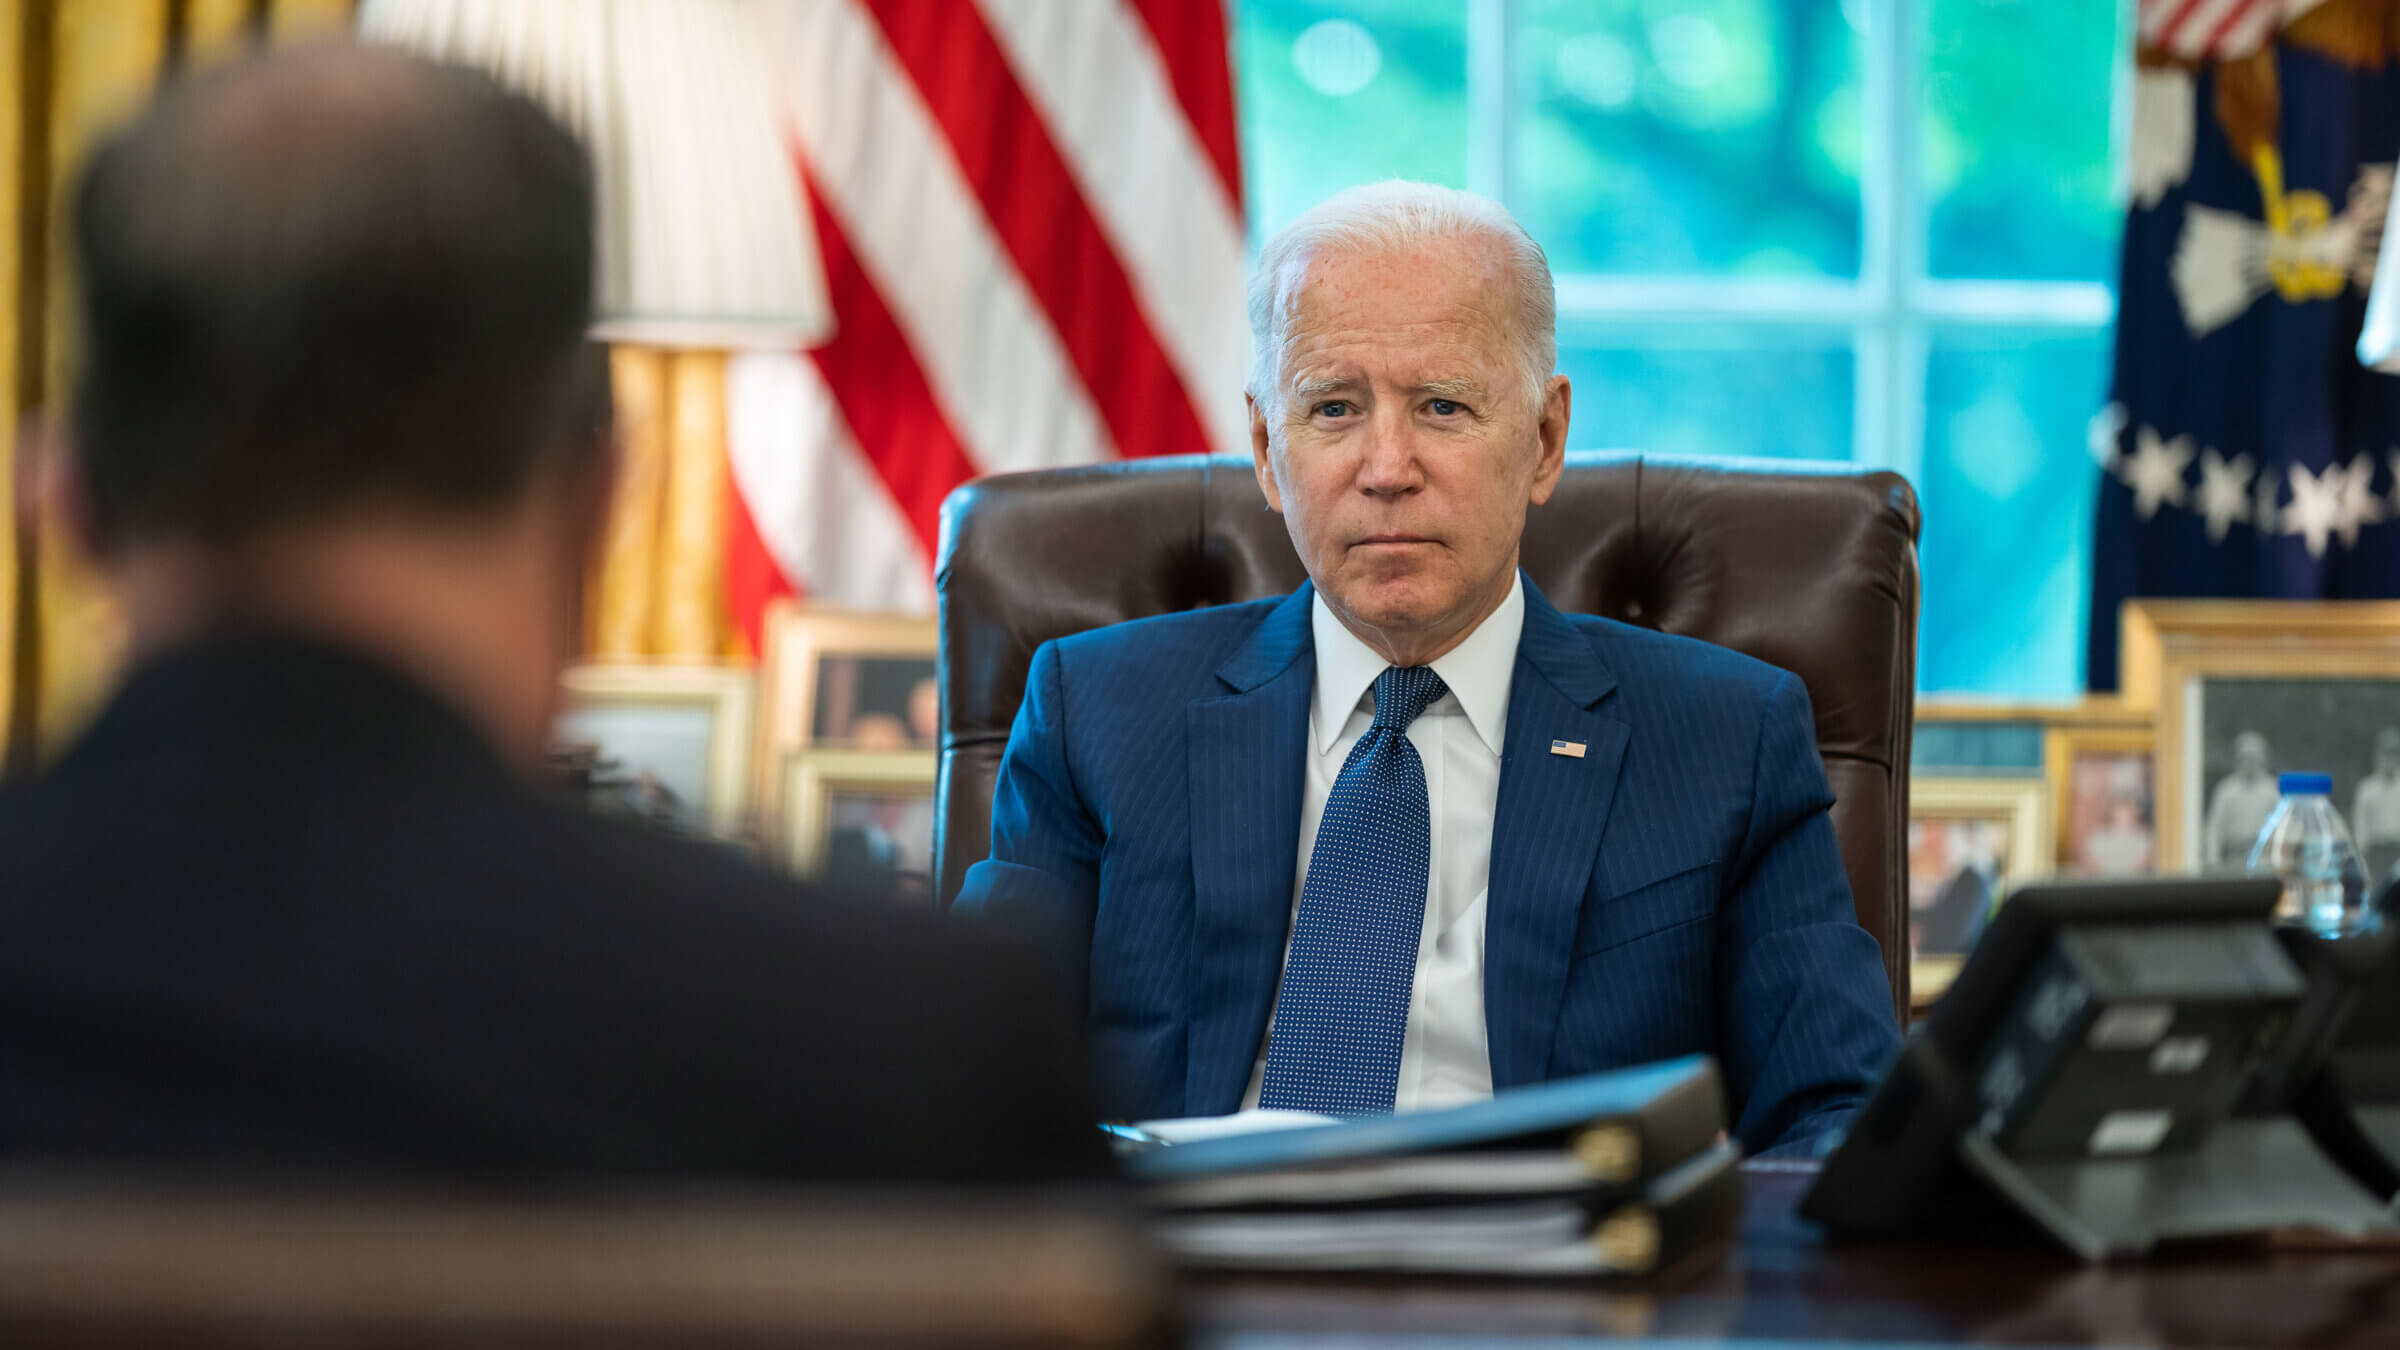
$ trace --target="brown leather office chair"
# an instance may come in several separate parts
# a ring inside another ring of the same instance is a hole
[[[1722,644],[1800,675],[1813,701],[1820,750],[1837,800],[1832,814],[1862,925],[1881,943],[1896,1011],[1907,1020],[1906,804],[1918,594],[1916,497],[1894,473],[1785,463],[1678,460],[1619,453],[1574,453],[1551,502],[1530,514],[1521,561],[1529,577],[1560,610],[1601,615]],[[1280,517],[1267,511],[1248,457],[1180,457],[990,477],[962,488],[946,503],[938,577],[943,728],[939,791],[938,900],[949,904],[970,865],[987,856],[994,782],[1034,649],[1045,640],[1129,619],[1286,593],[1306,579]]]

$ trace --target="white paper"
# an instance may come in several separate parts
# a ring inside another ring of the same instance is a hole
[[[1254,1108],[1228,1115],[1178,1118],[1136,1122],[1136,1127],[1171,1144],[1182,1144],[1243,1134],[1340,1124],[1339,1118],[1318,1113],[1282,1108]]]
[[[1576,1157],[1559,1150],[1539,1152],[1475,1152],[1306,1166],[1267,1172],[1253,1172],[1152,1185],[1143,1192],[1148,1202],[1168,1208],[1222,1208],[1265,1203],[1308,1204],[1354,1203],[1408,1196],[1443,1195],[1551,1195],[1589,1187],[1591,1178]]]
[[[1582,1207],[1569,1201],[1500,1206],[1332,1215],[1183,1215],[1154,1222],[1153,1234],[1170,1259],[1188,1265],[1265,1269],[1368,1269],[1533,1274],[1599,1273],[1609,1268],[1598,1246],[1588,1239],[1592,1220]]]

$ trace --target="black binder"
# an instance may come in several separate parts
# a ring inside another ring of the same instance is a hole
[[[1505,1091],[1490,1099],[1457,1107],[1363,1119],[1339,1124],[1273,1130],[1150,1149],[1125,1159],[1126,1174],[1148,1187],[1240,1177],[1253,1179],[1254,1204],[1284,1198],[1314,1205],[1328,1199],[1318,1177],[1372,1175],[1373,1165],[1443,1159],[1484,1162],[1496,1177],[1510,1170],[1498,1161],[1505,1154],[1518,1161],[1517,1174],[1531,1174],[1536,1154],[1570,1163],[1574,1185],[1493,1185],[1491,1193],[1559,1192],[1593,1186],[1634,1187],[1712,1146],[1724,1130],[1724,1094],[1716,1064],[1700,1055]],[[1408,1168],[1390,1167],[1388,1172],[1405,1187]],[[1292,1178],[1288,1191],[1278,1192],[1276,1176]],[[1472,1184],[1438,1188],[1448,1192],[1473,1191]]]
[[[1274,1213],[1178,1212],[1154,1221],[1152,1234],[1173,1262],[1188,1268],[1269,1271],[1363,1271],[1521,1278],[1644,1280],[1713,1259],[1736,1233],[1743,1197],[1737,1144],[1721,1141],[1622,1194],[1511,1199],[1468,1206]]]

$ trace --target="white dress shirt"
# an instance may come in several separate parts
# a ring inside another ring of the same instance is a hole
[[[1491,1096],[1492,1085],[1482,981],[1489,866],[1507,708],[1525,612],[1521,577],[1498,608],[1457,646],[1431,664],[1448,689],[1411,724],[1407,733],[1424,766],[1432,832],[1428,895],[1396,1086],[1395,1107],[1402,1111],[1452,1105]],[[1316,665],[1292,910],[1294,923],[1323,812],[1343,762],[1373,721],[1373,683],[1389,663],[1343,626],[1319,594],[1313,604],[1312,627]],[[1244,1100],[1245,1108],[1258,1104],[1266,1059],[1263,1041]]]

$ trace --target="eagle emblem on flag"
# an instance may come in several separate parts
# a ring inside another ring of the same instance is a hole
[[[2086,439],[2100,473],[2094,521],[2086,680],[2095,689],[2115,688],[2118,609],[2130,597],[2366,598],[2400,596],[2400,431],[2400,381],[2362,366],[2355,352],[2388,216],[2400,146],[2400,8],[2388,0],[2139,0],[2127,217],[2111,390]]]

